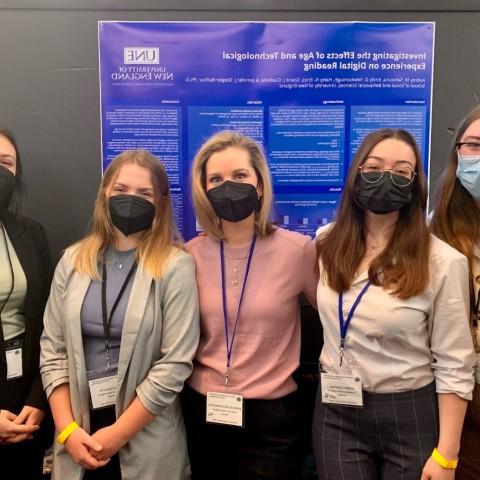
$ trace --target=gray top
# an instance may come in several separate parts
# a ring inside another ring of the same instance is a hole
[[[27,289],[27,280],[24,272],[14,248],[3,225],[0,223],[0,263],[0,295],[1,323],[4,340],[9,340],[25,332],[24,302]],[[12,276],[12,268],[13,270],[13,279]],[[12,280],[13,282],[13,291],[12,288]]]
[[[96,377],[107,373],[107,368],[101,297],[102,284],[101,280],[91,282],[81,308],[81,325],[86,368],[89,376]],[[107,271],[107,285],[106,292],[107,314],[108,318],[122,286],[135,259],[136,249],[121,251],[109,247],[105,253],[105,259]],[[118,365],[120,346],[123,326],[128,303],[135,275],[132,275],[112,317],[110,327],[110,372],[116,372]],[[103,269],[100,264],[100,275]]]
[[[199,333],[198,301],[193,257],[181,250],[174,249],[162,276],[154,280],[146,268],[137,268],[124,321],[117,377],[115,409],[118,417],[125,411],[136,397],[156,418],[141,430],[119,452],[123,480],[186,480],[190,478],[185,432],[178,395],[192,370],[192,361],[198,345]],[[86,431],[90,432],[90,398],[86,376],[86,370],[80,319],[80,313],[91,279],[86,275],[76,271],[74,265],[76,245],[66,250],[56,269],[44,318],[44,329],[41,340],[40,368],[43,385],[48,398],[59,385],[68,384],[73,417]],[[81,466],[74,461],[65,448],[57,443],[54,448],[54,480],[82,480],[84,471]]]

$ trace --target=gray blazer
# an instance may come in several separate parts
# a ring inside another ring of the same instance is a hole
[[[193,258],[179,249],[170,261],[162,278],[156,282],[145,270],[137,269],[126,313],[122,334],[118,370],[117,394],[115,407],[118,418],[137,396],[146,409],[157,416],[146,427],[135,435],[119,452],[123,480],[183,480],[190,477],[185,431],[178,396],[192,369],[192,361],[199,341],[199,320],[197,291]],[[57,266],[44,317],[44,330],[41,340],[40,369],[44,388],[48,397],[57,386],[68,382],[74,419],[89,432],[89,397],[79,313],[91,279],[73,269],[71,246],[65,253]],[[73,461],[65,449],[56,443],[54,455],[54,480],[81,480],[84,470]]]

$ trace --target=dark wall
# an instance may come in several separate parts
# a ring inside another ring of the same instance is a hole
[[[44,1],[0,0],[0,125],[8,126],[16,133],[23,153],[28,191],[26,213],[44,223],[55,255],[84,234],[91,213],[94,196],[100,179],[100,128],[97,28],[98,20],[180,20],[335,21],[436,21],[431,164],[431,187],[435,187],[443,167],[452,136],[449,132],[469,109],[478,103],[479,85],[480,6],[478,1],[446,0],[404,1],[321,1],[283,0],[281,10],[277,6],[281,2],[256,0],[235,2],[216,0],[165,1],[137,0],[133,9],[130,1]]]

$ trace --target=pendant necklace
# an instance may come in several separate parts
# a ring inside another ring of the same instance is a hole
[[[238,273],[240,269],[241,264],[245,261],[247,257],[243,257],[236,265],[234,265],[232,270],[233,272],[233,277],[231,281],[231,285],[234,286],[238,286],[239,283],[238,278]]]
[[[134,258],[134,249],[126,251],[116,251],[111,248],[111,258],[110,263],[120,270],[122,270],[124,266],[129,266]]]

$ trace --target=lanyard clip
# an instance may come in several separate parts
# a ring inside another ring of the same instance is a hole
[[[345,350],[345,341],[342,337],[340,341],[339,354],[339,367],[342,367],[343,363],[343,359]]]
[[[111,371],[110,370],[110,349],[108,345],[106,348],[105,355],[107,368],[107,372]]]

